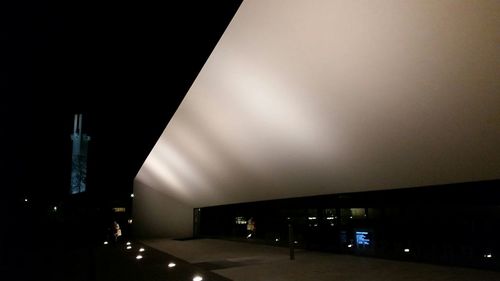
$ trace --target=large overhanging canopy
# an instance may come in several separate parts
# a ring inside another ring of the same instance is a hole
[[[429,185],[500,178],[500,120],[499,67],[500,1],[392,1],[386,0],[354,1],[250,0],[243,3],[136,177],[136,188],[153,189],[182,204],[195,207],[279,198]]]

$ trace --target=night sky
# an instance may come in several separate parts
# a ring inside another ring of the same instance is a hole
[[[2,8],[0,78],[1,144],[2,199],[16,204],[27,197],[42,204],[52,204],[67,195],[70,187],[71,139],[74,113],[83,113],[83,131],[91,136],[88,158],[88,191],[103,200],[114,200],[127,196],[131,192],[134,177],[186,93],[237,9],[241,1],[218,1],[205,4],[195,1],[182,1],[182,5],[155,1],[128,2],[118,1],[36,1],[28,2],[13,1]]]

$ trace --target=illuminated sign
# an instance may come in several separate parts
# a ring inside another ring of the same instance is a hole
[[[362,245],[369,246],[371,243],[369,236],[369,232],[365,231],[356,231],[355,236],[356,234],[356,244],[359,246],[364,246]]]

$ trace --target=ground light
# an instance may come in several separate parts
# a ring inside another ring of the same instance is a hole
[[[126,242],[127,247],[128,246],[131,245],[131,242]]]
[[[130,250],[132,247],[130,245],[125,248],[128,250]]]
[[[136,256],[136,259],[139,260],[143,258],[143,256],[139,254],[139,255]]]
[[[169,268],[172,268],[176,266],[176,264],[172,262],[171,261],[168,265]]]
[[[139,250],[139,252],[144,252],[145,250],[145,249],[141,247]]]
[[[194,281],[201,281],[204,279],[200,276],[198,275],[194,277],[193,280]]]

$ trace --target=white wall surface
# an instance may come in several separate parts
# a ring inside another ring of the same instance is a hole
[[[342,0],[250,0],[243,3],[136,177],[136,192],[162,194],[187,208],[270,199],[336,193],[388,189],[500,178],[500,95],[499,91],[500,1],[421,0],[417,1],[381,0],[352,1]],[[139,199],[135,209],[148,208],[153,216],[165,215],[150,206],[147,199]]]

